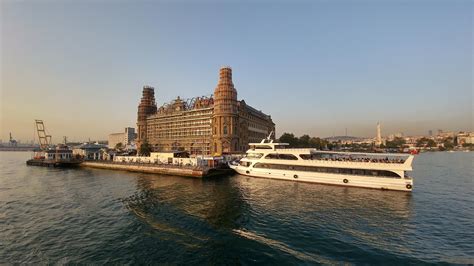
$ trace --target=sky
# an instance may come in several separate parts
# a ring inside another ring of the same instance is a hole
[[[42,119],[54,142],[60,142],[65,135],[70,140],[106,140],[109,133],[122,132],[124,127],[136,125],[136,115],[143,85],[153,85],[158,106],[179,96],[185,98],[212,94],[217,84],[219,67],[230,65],[233,70],[233,80],[240,100],[272,116],[278,136],[285,132],[324,137],[336,135],[347,135],[374,137],[377,121],[382,123],[382,135],[401,132],[407,135],[428,134],[428,130],[473,130],[473,2],[456,0],[436,1],[419,0],[313,1],[112,1],[105,0],[71,1],[19,1],[1,0],[0,5],[0,96],[1,124],[0,139],[7,142],[10,131],[16,139],[26,141],[34,138],[34,119]]]

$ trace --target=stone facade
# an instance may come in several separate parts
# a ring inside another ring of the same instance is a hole
[[[275,125],[270,116],[263,113],[248,105],[242,100],[237,100],[237,92],[232,81],[232,68],[223,66],[220,70],[218,83],[213,96],[207,97],[196,97],[185,101],[179,97],[173,101],[157,109],[154,96],[154,89],[150,87],[144,87],[141,101],[138,108],[138,118],[137,123],[138,131],[137,148],[146,141],[151,145],[154,151],[163,151],[184,150],[193,154],[220,155],[246,152],[249,142],[258,142],[267,137],[270,132],[275,131]]]

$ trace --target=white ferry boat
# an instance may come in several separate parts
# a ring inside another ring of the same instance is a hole
[[[334,185],[405,191],[413,191],[413,179],[405,173],[412,170],[413,155],[405,154],[360,153],[323,151],[310,148],[288,148],[288,143],[275,143],[267,138],[258,143],[249,143],[250,147],[245,156],[237,163],[228,165],[239,174],[248,176],[317,183]]]

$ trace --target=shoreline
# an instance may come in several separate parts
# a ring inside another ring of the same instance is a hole
[[[127,163],[91,161],[86,161],[82,163],[81,162],[80,167],[86,167],[103,169],[136,172],[154,174],[164,174],[169,175],[190,177],[197,178],[202,178],[220,175],[231,172],[231,169],[220,169],[204,167],[190,167],[162,165],[149,164],[137,163]]]

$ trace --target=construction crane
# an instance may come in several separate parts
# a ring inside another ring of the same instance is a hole
[[[44,120],[35,120],[36,128],[39,140],[40,148],[43,149],[47,149],[51,144],[51,135],[47,135],[43,121]]]
[[[10,131],[9,136],[9,144],[11,147],[15,147],[17,146],[17,142],[16,140],[12,138],[12,135]]]

